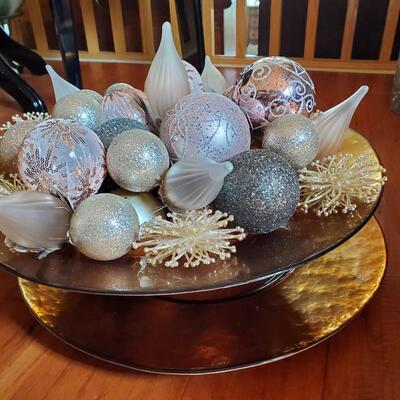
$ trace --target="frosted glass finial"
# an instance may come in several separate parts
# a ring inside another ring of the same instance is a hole
[[[167,205],[174,209],[192,210],[202,208],[210,204],[217,196],[221,190],[225,178],[233,169],[232,163],[228,162],[218,163],[210,159],[199,157],[188,157],[180,160],[171,167],[168,171],[161,189],[161,194]]]
[[[354,113],[363,98],[369,90],[368,86],[364,85],[358,89],[355,93],[345,100],[334,107],[317,115],[312,121],[319,135],[319,150],[317,156],[318,159],[334,154],[338,151],[343,141],[344,136],[349,126]]]
[[[162,36],[160,44],[151,66],[145,82],[145,91],[149,99],[151,109],[155,120],[161,120],[169,110],[173,108],[179,99],[189,94],[190,90],[189,83],[185,67],[176,49],[174,44],[171,26],[170,22],[165,22],[162,27]]]
[[[206,56],[204,69],[201,75],[205,91],[208,92],[214,92],[219,94],[223,94],[227,90],[228,86],[227,81],[219,70],[215,67],[211,61],[209,56]]]
[[[79,89],[64,79],[59,75],[56,72],[50,65],[46,65],[46,69],[51,79],[55,97],[55,101],[58,102],[59,99],[68,95],[79,91],[81,89]]]

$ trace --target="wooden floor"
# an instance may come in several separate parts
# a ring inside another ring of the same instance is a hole
[[[382,285],[377,294],[360,316],[333,338],[297,356],[257,368],[219,375],[192,377],[159,376],[139,373],[112,366],[84,355],[59,341],[34,322],[18,293],[15,277],[0,270],[0,400],[13,399],[29,400],[46,399],[118,399],[175,400],[204,399],[233,400],[237,399],[308,400],[400,400],[400,177],[400,118],[389,111],[392,76],[314,72],[312,76],[316,84],[318,107],[323,110],[335,104],[352,93],[363,84],[370,85],[370,91],[360,107],[351,126],[361,132],[372,142],[388,172],[389,180],[377,215],[385,233],[389,252],[389,268]],[[85,87],[101,91],[114,82],[127,81],[142,90],[147,66],[102,64],[83,64],[83,73]],[[26,77],[49,103],[53,101],[48,77]],[[19,107],[0,91],[0,121],[8,119]],[[232,82],[237,71],[228,69],[223,71]]]

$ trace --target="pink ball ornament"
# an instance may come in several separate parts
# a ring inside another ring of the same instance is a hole
[[[199,93],[204,92],[204,87],[201,76],[194,66],[189,63],[188,62],[183,60],[183,63],[185,67],[187,73],[189,84],[191,94],[192,93]]]
[[[26,186],[30,189],[59,194],[66,198],[72,205],[76,205],[86,198],[97,192],[102,184],[106,174],[105,159],[105,151],[102,143],[97,135],[90,129],[71,119],[51,119],[38,124],[26,137],[19,151],[18,166],[20,175]]]
[[[314,109],[316,103],[315,98],[316,97],[314,84],[307,72],[300,64],[286,57],[265,57],[248,66],[242,71],[238,80],[234,86],[226,95],[237,103],[249,117],[253,130],[266,125],[278,117],[287,114],[300,114],[308,117]],[[264,111],[264,114],[259,112],[259,107],[260,103]]]
[[[226,97],[216,93],[209,93],[191,94],[180,99],[174,108],[167,113],[160,128],[160,138],[168,149],[171,158],[176,159],[191,156],[203,156],[218,162],[224,161],[250,148],[251,136],[248,121],[239,107]]]
[[[145,94],[142,92],[133,88],[124,88],[111,91],[111,92],[104,96],[102,106],[105,120],[108,120],[118,118],[128,118],[133,119],[146,125],[146,114],[144,109],[140,103],[146,104],[147,99]]]

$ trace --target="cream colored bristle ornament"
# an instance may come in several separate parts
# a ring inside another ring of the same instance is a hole
[[[383,174],[387,171],[375,161],[368,156],[364,154],[355,157],[351,154],[340,153],[311,163],[309,167],[299,170],[300,194],[300,199],[299,206],[302,211],[307,213],[309,209],[314,210],[318,216],[327,216],[331,214],[336,214],[339,210],[343,213],[355,211],[357,205],[356,200],[368,204],[377,200],[381,190],[387,179]]]
[[[171,221],[165,220],[160,217],[156,217],[151,222],[142,224],[139,241],[133,245],[135,249],[143,246],[147,261],[152,265],[164,263],[165,267],[177,267],[181,258],[185,258],[184,267],[195,267],[201,264],[210,264],[215,262],[217,257],[221,260],[230,258],[232,253],[236,253],[236,247],[231,244],[230,240],[244,240],[246,235],[241,227],[227,228],[229,222],[233,221],[233,217],[219,211],[213,212],[207,209],[189,211],[184,214],[172,213],[166,214]]]

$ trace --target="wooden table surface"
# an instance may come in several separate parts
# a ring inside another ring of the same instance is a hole
[[[388,172],[389,180],[377,216],[385,233],[389,254],[388,270],[380,289],[361,315],[334,337],[303,353],[275,363],[255,368],[223,374],[193,377],[150,375],[116,367],[94,359],[69,347],[48,333],[34,321],[19,294],[15,277],[0,270],[0,400],[13,399],[29,400],[48,399],[144,399],[171,400],[214,399],[333,400],[400,400],[400,190],[399,174],[400,162],[400,116],[395,116],[389,109],[392,76],[343,73],[311,72],[317,91],[317,105],[322,110],[338,103],[364,84],[370,85],[370,91],[358,109],[351,126],[362,133],[372,142]],[[148,66],[129,64],[86,64],[82,65],[85,87],[103,92],[111,83],[124,81],[142,89]],[[27,79],[51,105],[53,98],[48,77],[33,77],[26,75]],[[0,91],[0,121],[4,121],[19,110],[13,100]],[[225,68],[224,72],[230,81],[234,80],[237,71]],[[54,65],[60,71],[60,63]]]

